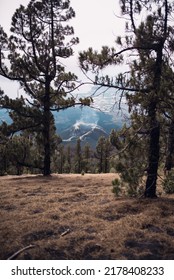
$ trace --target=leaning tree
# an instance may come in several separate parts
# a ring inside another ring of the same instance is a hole
[[[156,188],[160,154],[160,140],[161,124],[171,111],[171,106],[167,106],[173,99],[173,93],[168,85],[168,79],[172,83],[173,74],[166,77],[166,69],[170,69],[172,73],[173,61],[171,60],[174,49],[173,32],[174,29],[171,24],[174,2],[170,0],[141,0],[137,1],[131,0],[121,0],[120,3],[123,18],[127,18],[126,25],[125,36],[118,36],[116,41],[118,49],[103,47],[100,53],[91,49],[81,53],[79,58],[82,69],[87,73],[91,70],[95,73],[95,77],[94,82],[96,85],[112,87],[122,92],[121,96],[126,95],[130,111],[135,115],[134,122],[140,123],[140,119],[143,119],[144,121],[137,130],[138,134],[148,135],[147,157],[146,169],[147,175],[144,197],[156,197]],[[125,70],[113,77],[101,75],[100,71],[110,65],[117,65],[121,68]],[[170,107],[170,109],[164,109]]]
[[[70,72],[66,71],[65,61],[74,54],[72,47],[78,43],[79,39],[75,37],[73,28],[66,23],[75,16],[75,12],[70,6],[70,0],[43,0],[41,1],[31,0],[27,7],[21,6],[17,9],[12,18],[11,29],[11,35],[8,37],[1,26],[0,29],[0,75],[6,78],[14,81],[18,81],[25,92],[22,96],[15,99],[10,99],[7,95],[1,94],[0,99],[1,108],[9,108],[13,123],[9,127],[4,124],[2,129],[8,135],[17,131],[28,129],[36,131],[42,135],[44,155],[42,168],[44,176],[50,175],[51,171],[50,165],[51,161],[51,131],[55,130],[54,123],[53,111],[58,111],[75,105],[76,101],[70,92],[75,88],[77,79],[76,75]],[[89,105],[89,102],[86,98],[85,101],[81,100],[76,103],[81,104]]]

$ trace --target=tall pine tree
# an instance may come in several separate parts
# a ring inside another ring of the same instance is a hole
[[[13,120],[13,124],[6,129],[8,135],[17,131],[28,129],[32,129],[42,134],[44,151],[43,168],[43,174],[46,176],[51,174],[51,131],[55,130],[53,112],[75,105],[76,99],[69,93],[74,89],[77,78],[72,72],[66,72],[65,65],[65,60],[73,55],[73,51],[72,47],[78,43],[79,39],[75,37],[73,27],[66,25],[68,21],[75,17],[75,12],[70,6],[70,0],[43,0],[41,1],[31,0],[27,7],[21,6],[17,9],[12,18],[11,29],[11,35],[9,38],[0,26],[0,75],[6,77],[7,79],[19,81],[21,86],[25,91],[26,98],[21,97],[14,100],[2,94],[0,102],[3,108],[7,108],[11,110],[11,116]],[[85,105],[89,105],[88,100],[85,100]],[[76,103],[83,103],[82,100]]]
[[[82,69],[87,72],[91,70],[96,73],[94,84],[101,86],[106,86],[121,90],[123,95],[125,92],[129,106],[130,112],[138,116],[133,120],[140,124],[138,131],[140,133],[144,133],[148,134],[149,141],[147,143],[147,177],[144,196],[153,198],[156,197],[156,188],[160,154],[161,113],[166,113],[166,111],[162,112],[162,101],[169,103],[172,98],[172,91],[166,88],[166,70],[171,67],[171,56],[173,52],[173,27],[171,26],[170,17],[172,14],[172,9],[173,1],[165,0],[158,0],[152,1],[142,0],[138,1],[128,0],[120,0],[122,15],[130,19],[126,23],[126,34],[123,39],[120,35],[117,39],[117,46],[121,49],[117,49],[107,47],[103,47],[101,52],[93,51],[91,48],[87,51],[81,53],[79,57]],[[120,65],[121,63],[127,65],[127,71],[120,73],[116,77],[102,76],[100,70],[105,68],[109,65]],[[144,132],[140,129],[144,124],[148,128]],[[145,123],[140,123],[141,118],[145,119]],[[169,80],[169,75],[167,78]]]

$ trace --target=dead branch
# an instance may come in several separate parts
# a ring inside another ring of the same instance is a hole
[[[12,260],[13,259],[18,255],[24,251],[35,247],[39,245],[33,245],[31,244],[19,250],[9,257],[7,260]]]
[[[70,229],[68,229],[62,233],[61,236],[64,236],[68,234],[69,232],[70,234]]]

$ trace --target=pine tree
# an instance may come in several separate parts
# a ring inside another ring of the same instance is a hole
[[[90,169],[90,158],[91,154],[90,147],[88,143],[86,143],[84,147],[83,160],[83,167],[85,172],[87,173]]]
[[[1,95],[0,103],[3,108],[7,108],[11,110],[11,115],[14,123],[8,127],[8,134],[27,129],[32,129],[42,134],[43,138],[44,155],[43,164],[43,175],[50,175],[51,171],[50,165],[51,163],[51,132],[54,128],[54,119],[52,111],[58,111],[75,105],[76,101],[74,97],[69,94],[75,87],[75,83],[77,79],[76,75],[70,72],[65,71],[64,61],[73,55],[73,51],[72,47],[79,42],[78,38],[74,37],[74,28],[66,24],[71,19],[75,17],[75,12],[70,6],[70,0],[43,0],[41,1],[31,0],[27,7],[21,6],[17,9],[12,18],[11,31],[11,35],[9,38],[0,26],[0,75],[6,77],[7,79],[19,81],[21,86],[25,90],[25,94],[29,97],[21,97],[14,100],[5,95]],[[85,98],[85,102],[81,99],[77,104],[82,104],[89,105],[89,100]],[[6,64],[7,58],[9,62]]]
[[[77,139],[75,150],[75,154],[74,158],[75,162],[75,172],[77,173],[81,173],[82,169],[82,155],[81,144],[81,140],[79,139]]]
[[[71,167],[72,163],[72,160],[71,147],[69,144],[67,147],[65,158],[66,156],[66,160],[64,165],[64,169],[65,173],[70,173],[71,171],[72,165]]]
[[[94,81],[96,85],[114,88],[122,91],[121,97],[125,94],[129,105],[130,113],[136,115],[133,119],[139,125],[138,132],[147,136],[148,134],[147,148],[147,177],[144,197],[156,197],[156,187],[161,147],[160,146],[161,120],[161,116],[169,110],[163,109],[163,105],[171,102],[173,94],[168,83],[173,84],[173,74],[166,75],[166,69],[168,74],[172,72],[170,58],[173,52],[173,28],[170,23],[170,18],[172,11],[173,1],[165,0],[160,1],[160,6],[158,0],[152,1],[142,0],[138,1],[128,0],[120,0],[122,15],[131,19],[126,22],[126,35],[123,39],[120,35],[117,39],[117,43],[120,47],[120,51],[107,47],[103,47],[101,52],[93,51],[91,48],[87,51],[81,53],[79,59],[83,70],[87,72],[91,70],[96,74]],[[123,73],[118,74],[116,77],[102,76],[99,71],[110,65],[119,65],[125,62],[129,65],[129,69]],[[141,128],[145,125],[145,129]]]
[[[64,146],[62,145],[60,145],[58,149],[58,160],[57,158],[58,162],[58,171],[57,169],[58,173],[62,174],[64,171],[65,157]]]
[[[109,139],[107,139],[103,136],[101,136],[98,140],[96,147],[95,157],[98,159],[98,169],[99,173],[105,173],[109,172],[109,158],[111,149],[111,145],[110,144]]]
[[[115,147],[115,167],[120,176],[121,183],[126,189],[128,196],[134,196],[139,195],[141,190],[142,195],[142,187],[144,183],[144,177],[147,170],[147,153],[146,149],[147,143],[147,135],[142,134],[142,131],[137,131],[137,125],[128,126],[124,125],[122,129],[118,130],[119,131],[112,130],[110,136],[110,140],[111,144]]]

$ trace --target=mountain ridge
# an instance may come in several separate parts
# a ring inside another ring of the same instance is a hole
[[[89,107],[79,108],[81,107],[74,107],[70,108],[58,112],[54,112],[55,123],[56,129],[57,134],[59,134],[64,144],[72,144],[76,142],[79,137],[83,143],[86,142],[94,146],[101,135],[107,137],[112,129],[118,129],[121,127],[122,121],[119,117],[116,122],[112,115],[98,110],[95,110]],[[8,114],[8,112],[4,109],[0,109],[0,124],[4,121],[11,124],[11,119]]]
[[[82,145],[87,142],[94,147],[96,144],[100,136],[108,137],[112,129],[118,130],[126,121],[122,113],[120,114],[119,108],[119,104],[120,96],[118,92],[117,96],[113,90],[104,94],[102,91],[97,91],[97,95],[95,95],[96,88],[92,87],[90,91],[86,93],[80,93],[79,96],[84,97],[93,96],[93,107],[87,106],[77,106],[65,109],[58,112],[53,112],[54,118],[55,120],[56,132],[62,139],[63,144],[67,144],[74,145],[79,138],[81,139]],[[0,109],[0,123],[4,121],[11,124],[11,119],[8,114],[8,111],[4,109]],[[122,102],[122,111],[126,117],[128,115],[126,102]]]

